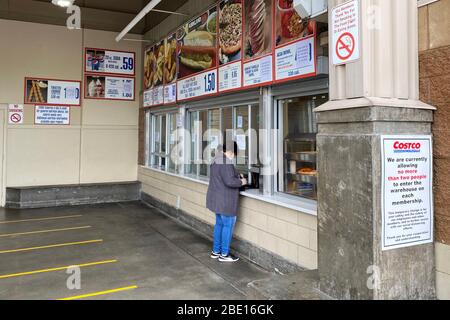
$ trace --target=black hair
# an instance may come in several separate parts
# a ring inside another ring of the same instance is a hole
[[[233,151],[233,152],[236,156],[238,153],[238,146],[236,142],[234,141],[226,141],[228,142],[223,145],[223,152],[226,153],[228,151]]]

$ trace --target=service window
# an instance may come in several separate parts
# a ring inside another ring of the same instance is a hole
[[[280,135],[278,145],[282,156],[279,160],[278,190],[281,192],[313,200],[317,200],[317,151],[316,142],[317,126],[314,113],[315,108],[329,100],[327,95],[300,97],[288,99],[278,100],[278,122]]]

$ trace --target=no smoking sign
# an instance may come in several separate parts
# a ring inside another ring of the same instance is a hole
[[[24,110],[23,105],[9,104],[8,107],[8,123],[11,124],[15,125],[18,124],[23,124],[23,118]]]
[[[336,44],[336,53],[339,59],[343,60],[347,60],[351,57],[354,52],[355,48],[355,40],[354,36],[350,33],[343,33],[339,38]]]
[[[360,31],[359,25],[360,21],[359,4],[358,0],[352,0],[335,7],[332,11],[332,47],[333,65],[339,65],[346,64],[358,60],[360,57],[359,39]]]

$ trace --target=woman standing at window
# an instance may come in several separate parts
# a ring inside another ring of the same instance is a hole
[[[239,205],[239,190],[242,186],[247,184],[247,180],[240,175],[234,166],[233,161],[238,151],[237,142],[231,141],[231,143],[226,143],[223,147],[223,153],[218,154],[211,164],[210,179],[207,195],[207,208],[216,214],[216,222],[214,230],[214,243],[211,258],[216,259],[222,262],[235,262],[240,259],[230,254],[230,246],[234,229],[236,222]]]

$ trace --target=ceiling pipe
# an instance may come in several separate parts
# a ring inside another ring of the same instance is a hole
[[[116,42],[120,42],[124,36],[142,20],[155,6],[159,4],[162,0],[153,0],[145,6],[142,10],[122,31],[116,38]]]

